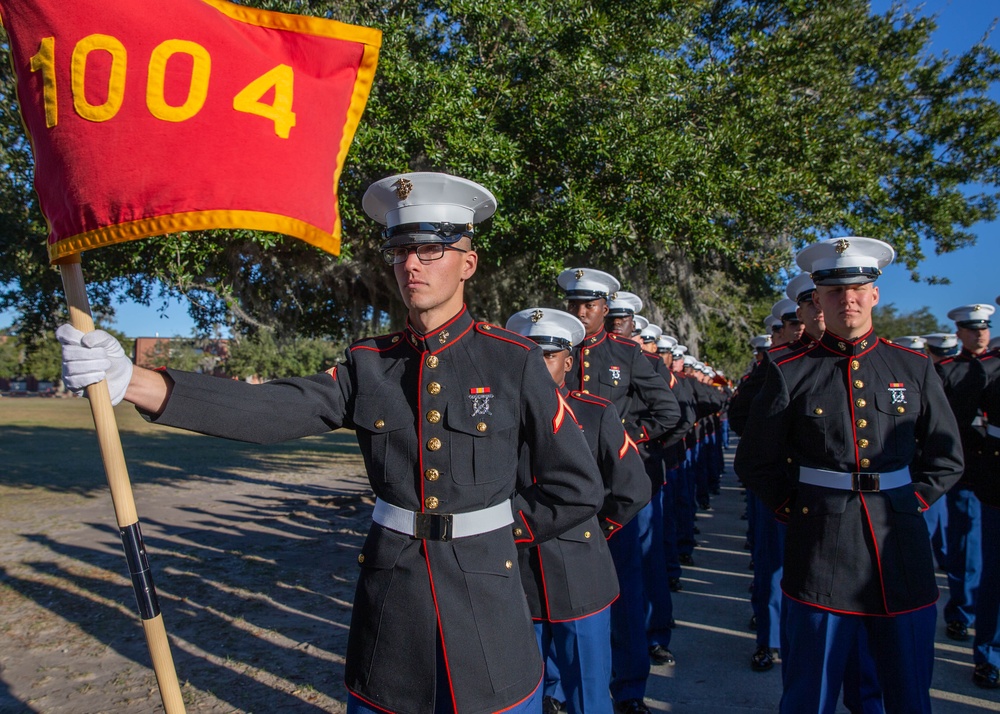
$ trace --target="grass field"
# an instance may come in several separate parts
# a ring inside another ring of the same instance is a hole
[[[84,398],[2,398],[0,406],[0,498],[18,491],[37,489],[93,495],[94,490],[107,491],[106,483],[89,404]],[[119,405],[115,411],[130,477],[134,483],[154,482],[163,483],[171,479],[183,479],[190,473],[218,477],[238,471],[283,472],[304,470],[329,461],[331,457],[360,456],[353,433],[342,431],[278,445],[258,446],[207,437],[147,423],[131,405]]]

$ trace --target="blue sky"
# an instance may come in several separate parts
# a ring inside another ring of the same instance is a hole
[[[925,246],[924,252],[927,257],[918,270],[924,276],[936,275],[950,277],[951,285],[929,285],[912,282],[905,267],[893,265],[888,267],[879,282],[882,304],[892,303],[903,313],[911,312],[927,305],[942,323],[949,324],[947,313],[951,308],[970,303],[994,303],[1000,292],[1000,281],[989,267],[1000,267],[1000,222],[978,224],[972,230],[977,236],[976,245],[942,256],[934,256],[932,246]],[[953,56],[962,53],[978,42],[1000,14],[1000,0],[927,0],[922,3],[906,2],[910,8],[921,6],[921,14],[936,17],[938,28],[933,36],[930,51],[937,55],[947,50]],[[873,12],[882,13],[892,5],[888,0],[872,0]],[[1000,50],[1000,29],[995,29],[988,40],[991,47]],[[994,87],[990,97],[1000,102],[1000,88]]]
[[[1000,293],[1000,281],[989,269],[1000,266],[1000,222],[976,225],[972,230],[977,236],[976,245],[947,255],[935,256],[931,245],[925,248],[926,259],[918,270],[923,276],[936,275],[950,277],[951,285],[929,285],[911,282],[908,270],[902,266],[889,266],[879,281],[882,303],[893,303],[900,312],[907,313],[927,306],[942,323],[949,324],[946,314],[952,307],[972,303],[993,303]],[[931,52],[938,56],[946,50],[953,56],[964,52],[981,39],[1000,14],[1000,0],[927,0],[922,3],[905,0],[911,8],[920,7],[921,15],[936,16],[938,28],[932,39]],[[130,302],[119,305],[115,327],[130,336],[190,336],[194,326],[182,303],[174,303],[162,314],[156,306],[147,308]],[[873,12],[884,13],[891,5],[890,0],[872,0]],[[989,40],[992,47],[1000,49],[1000,31],[994,31]],[[10,325],[11,319],[9,314],[0,313],[0,326]],[[1000,102],[1000,88],[993,88],[992,97]]]

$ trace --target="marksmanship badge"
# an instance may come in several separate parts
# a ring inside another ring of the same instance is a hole
[[[492,415],[489,406],[492,396],[490,387],[477,387],[469,389],[469,397],[472,402],[472,416]]]
[[[621,370],[620,366],[615,366],[611,365],[613,366],[609,366],[609,371],[613,379],[617,380],[621,378]]]
[[[891,404],[906,404],[904,383],[890,383],[888,387],[892,399]]]

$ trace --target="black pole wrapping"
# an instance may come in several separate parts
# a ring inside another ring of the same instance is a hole
[[[138,522],[120,529],[120,533],[127,562],[140,615],[143,620],[153,619],[161,613],[149,565],[143,543]]]

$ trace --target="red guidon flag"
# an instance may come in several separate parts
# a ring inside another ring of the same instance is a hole
[[[368,97],[377,64],[380,31],[317,18],[264,11],[217,0],[0,0],[0,19],[9,36],[20,109],[35,155],[35,188],[49,226],[48,253],[53,262],[95,247],[177,231],[243,228],[284,233],[337,255],[341,243],[336,188],[342,167]]]

